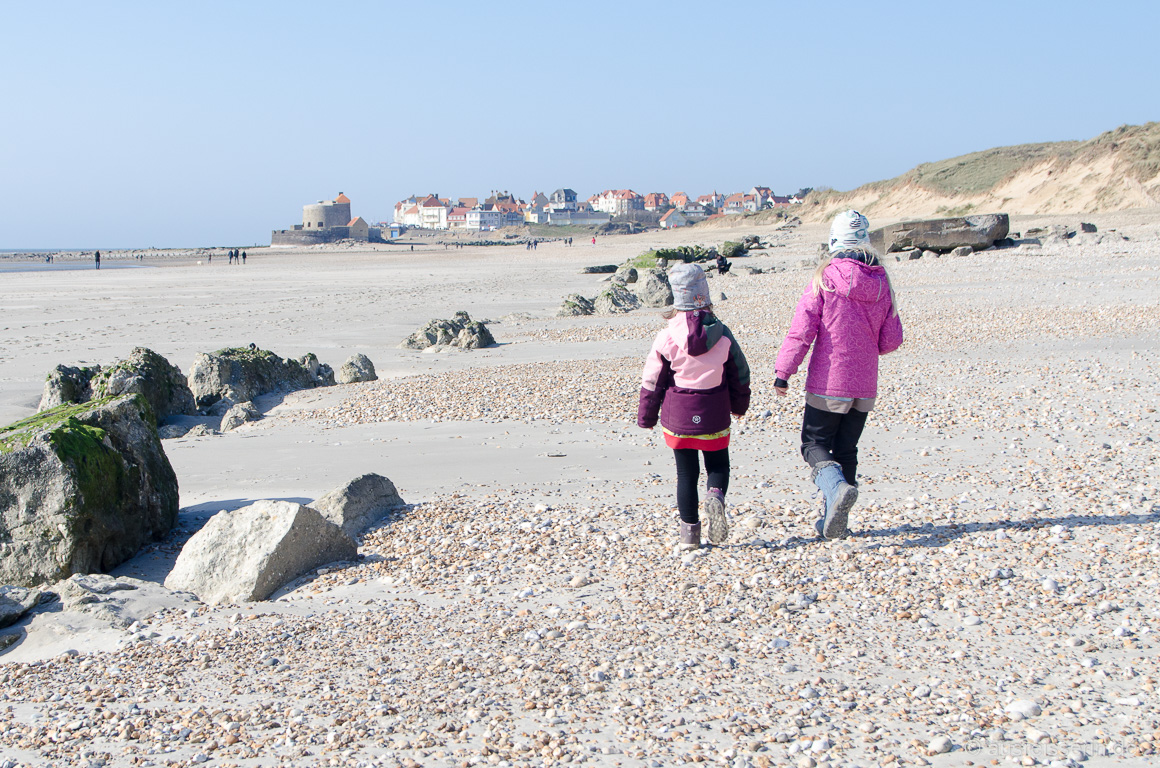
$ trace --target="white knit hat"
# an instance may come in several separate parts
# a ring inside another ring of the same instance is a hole
[[[702,309],[710,305],[709,290],[706,277],[702,268],[696,264],[680,263],[671,268],[668,273],[668,277],[674,298],[674,309],[688,311]]]
[[[838,214],[833,221],[830,232],[829,250],[831,254],[854,248],[870,248],[869,229],[869,221],[860,213],[851,209]]]

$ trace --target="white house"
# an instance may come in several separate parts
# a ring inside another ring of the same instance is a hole
[[[662,229],[667,229],[687,226],[688,222],[679,209],[673,208],[664,214],[661,218],[659,224]]]

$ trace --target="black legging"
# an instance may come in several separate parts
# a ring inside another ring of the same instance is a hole
[[[677,502],[681,520],[689,525],[699,523],[698,509],[699,505],[698,484],[700,470],[699,453],[703,453],[706,472],[708,488],[719,488],[723,493],[727,491],[729,476],[729,467],[728,448],[713,451],[700,451],[696,449],[674,449],[677,471]]]
[[[801,451],[804,458],[812,468],[822,461],[837,461],[841,466],[846,482],[856,486],[858,443],[867,419],[868,413],[852,409],[847,414],[831,413],[806,404],[801,435],[802,444]]]

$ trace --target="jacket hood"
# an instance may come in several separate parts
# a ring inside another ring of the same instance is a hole
[[[724,326],[713,314],[704,310],[688,311],[679,311],[668,322],[671,337],[678,347],[694,356],[706,354],[724,334]]]
[[[889,285],[884,267],[878,266],[869,266],[855,259],[847,258],[834,258],[823,273],[824,284],[836,293],[859,302],[874,303],[889,295]]]

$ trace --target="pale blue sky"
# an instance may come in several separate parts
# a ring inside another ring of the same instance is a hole
[[[608,187],[697,194],[738,191],[761,183],[783,194],[805,186],[850,187],[899,174],[918,164],[999,145],[1090,138],[1119,125],[1160,120],[1160,69],[1155,56],[1160,4],[1153,2],[722,2],[445,2],[441,3],[157,2],[6,3],[0,33],[0,210],[0,248],[149,247],[269,243],[269,231],[299,222],[302,205],[345,192],[368,221],[389,220],[394,202],[410,193],[481,197],[504,188],[523,198],[566,185],[586,197]]]

